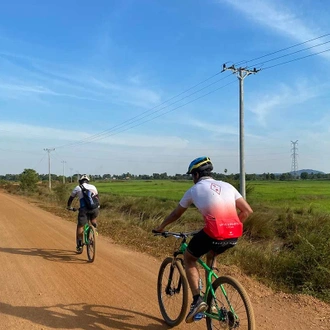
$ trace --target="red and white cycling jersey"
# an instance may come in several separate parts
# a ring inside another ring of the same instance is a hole
[[[222,181],[218,181],[211,178],[203,178],[187,191],[179,202],[182,207],[187,208],[193,203],[198,209],[203,216],[205,223],[204,230],[206,234],[215,239],[220,240],[232,238],[237,238],[242,236],[243,229],[243,225],[238,217],[236,207],[236,201],[238,198],[242,198],[241,194],[230,184]]]

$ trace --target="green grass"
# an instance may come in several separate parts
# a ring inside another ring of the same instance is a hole
[[[261,204],[276,208],[300,208],[313,209],[313,211],[330,213],[330,181],[318,181],[300,180],[298,181],[264,181],[249,183],[253,188],[251,193],[248,197],[248,201],[254,204]]]
[[[156,197],[154,198],[173,200],[179,201],[186,190],[192,186],[193,182],[191,181],[180,181],[160,180],[148,181],[130,180],[125,181],[113,181],[109,183],[97,183],[96,185],[100,195],[106,193],[122,196],[147,197]]]
[[[306,209],[313,209],[313,211],[330,213],[330,181],[318,181],[300,180],[298,181],[259,181],[247,182],[247,186],[251,187],[251,191],[247,197],[248,202],[257,207],[287,208]],[[101,195],[104,194],[112,194],[120,196],[147,197],[152,197],[163,200],[168,200],[179,201],[183,195],[185,191],[193,185],[193,181],[181,181],[159,180],[150,181],[129,180],[125,181],[115,181],[104,183],[95,183]]]

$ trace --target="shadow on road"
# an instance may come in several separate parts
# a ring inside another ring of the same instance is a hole
[[[0,302],[0,310],[2,315],[11,315],[51,329],[122,329],[127,330],[140,329],[157,330],[170,328],[160,319],[147,314],[132,310],[101,305],[75,304],[71,304],[67,305],[61,304],[43,307],[21,306],[15,306]],[[2,326],[6,326],[6,321],[2,318]]]
[[[21,255],[41,257],[49,261],[57,262],[74,263],[87,263],[87,257],[85,253],[79,256],[75,252],[71,250],[48,249],[32,248],[6,248],[0,247],[0,252]],[[86,256],[85,260],[81,260],[82,256]]]

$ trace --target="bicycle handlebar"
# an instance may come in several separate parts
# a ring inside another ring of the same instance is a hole
[[[78,209],[73,207],[69,207],[71,208],[67,208],[67,210],[75,212],[79,210]]]

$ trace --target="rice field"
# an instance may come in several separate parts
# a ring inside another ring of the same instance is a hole
[[[313,211],[330,213],[330,181],[302,180],[296,181],[247,181],[247,199],[251,205],[257,206],[261,204],[264,206],[284,208],[312,208]],[[153,197],[165,200],[172,200],[179,201],[186,190],[192,186],[192,181],[151,180],[146,181],[140,180],[127,180],[123,181],[113,181],[109,182],[95,183],[101,195],[102,194],[111,194],[120,196]]]

